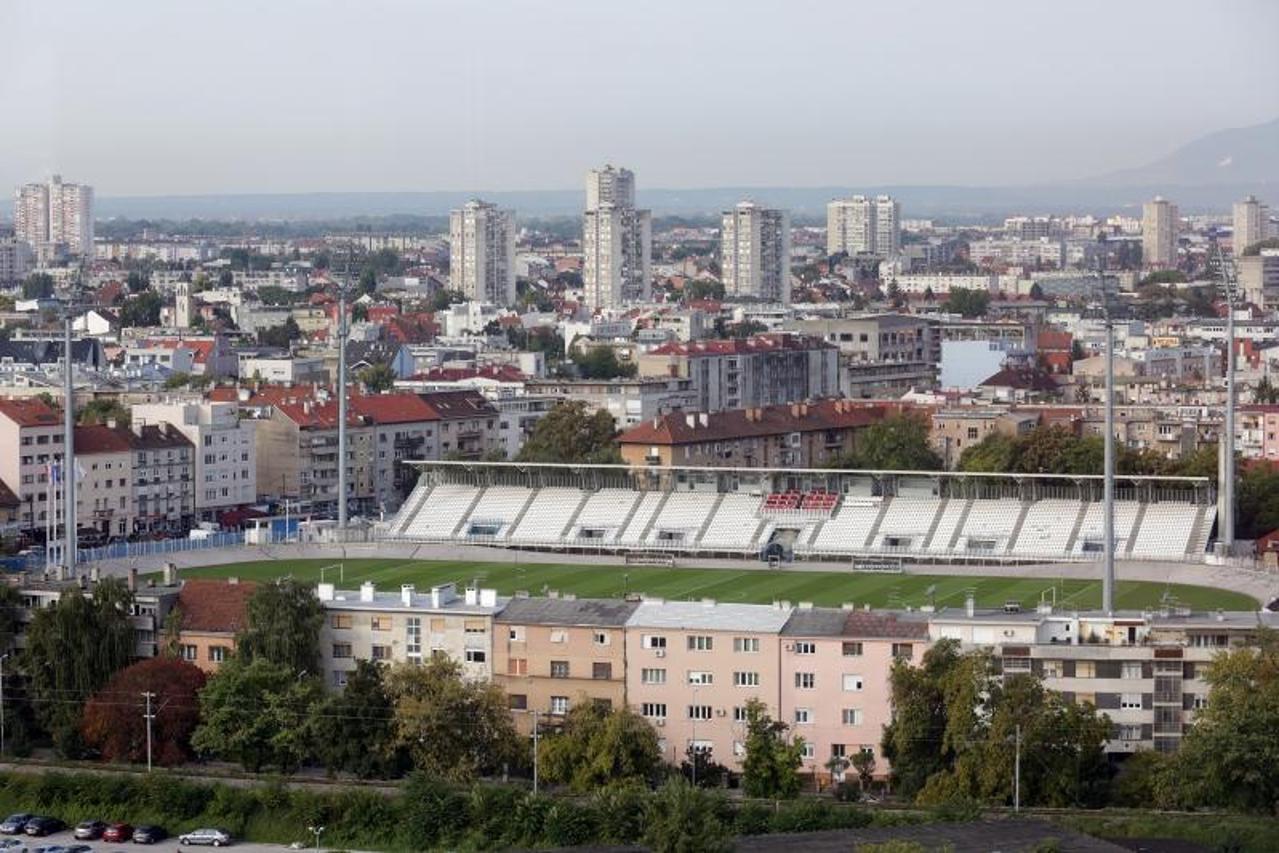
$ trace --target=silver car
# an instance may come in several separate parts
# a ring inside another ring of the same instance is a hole
[[[227,831],[214,828],[203,828],[179,835],[179,842],[183,845],[193,846],[200,845],[206,845],[216,847],[226,846],[232,844],[232,837]]]

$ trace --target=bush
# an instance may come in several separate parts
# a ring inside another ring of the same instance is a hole
[[[774,813],[773,809],[761,803],[749,802],[742,805],[735,814],[733,828],[735,833],[739,835],[758,835],[765,834],[770,831]]]
[[[443,781],[417,772],[411,777],[403,795],[404,809],[402,833],[403,842],[412,849],[423,850],[450,842],[462,833],[470,819],[468,799],[455,788]]]
[[[857,802],[861,800],[862,796],[862,792],[860,787],[857,783],[845,780],[838,783],[831,789],[831,794],[834,799],[839,802]]]
[[[477,783],[470,791],[470,810],[471,818],[469,834],[472,845],[479,848],[490,847],[500,847],[509,842],[512,831],[511,819],[519,802],[524,796],[522,791],[512,786],[502,786]]]
[[[577,804],[569,800],[560,800],[553,805],[546,815],[543,828],[543,836],[547,843],[556,846],[579,846],[595,840],[598,830],[598,817],[592,808]]]
[[[547,796],[530,794],[519,801],[513,813],[513,823],[511,829],[514,843],[530,846],[535,846],[540,843],[547,817],[553,803]]]
[[[831,807],[824,801],[813,799],[806,799],[801,801],[783,806],[776,814],[771,823],[772,831],[780,833],[807,832],[818,831],[828,828],[831,821]]]
[[[642,837],[644,826],[644,811],[649,792],[643,786],[628,784],[606,787],[597,792],[592,801],[599,821],[599,835],[601,841],[620,844],[633,843]]]

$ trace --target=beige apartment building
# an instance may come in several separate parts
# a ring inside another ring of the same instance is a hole
[[[77,523],[80,528],[93,528],[108,536],[123,536],[134,532],[135,505],[132,499],[133,481],[133,451],[129,428],[112,425],[77,426],[74,433],[76,458],[79,467],[84,472],[76,489]]]
[[[492,636],[494,616],[503,609],[508,599],[499,599],[494,590],[468,588],[460,598],[453,583],[431,588],[430,593],[418,593],[413,585],[403,585],[398,593],[378,592],[374,584],[366,582],[357,590],[339,591],[333,583],[319,583],[316,593],[327,614],[321,633],[321,658],[326,682],[334,689],[343,688],[358,659],[395,663],[418,663],[431,656],[444,655],[460,664],[465,679],[484,682],[492,680]]]
[[[1037,413],[1011,411],[1003,409],[971,408],[940,409],[933,414],[930,441],[935,451],[942,459],[947,468],[955,468],[965,448],[978,444],[991,434],[999,434],[1015,438],[1031,431],[1041,422]]]
[[[38,398],[0,400],[0,478],[19,499],[18,521],[23,529],[42,529],[48,517],[48,503],[50,496],[50,464],[56,462],[61,463],[63,450],[62,413]],[[60,486],[55,497],[61,499]]]
[[[507,693],[516,724],[524,731],[531,731],[535,715],[543,722],[552,722],[585,701],[609,708],[620,708],[626,704],[626,623],[639,603],[612,599],[540,598],[516,597],[495,617],[493,669],[495,682]]]

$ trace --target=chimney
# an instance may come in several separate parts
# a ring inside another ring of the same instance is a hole
[[[136,592],[138,588],[138,571],[136,567],[130,567],[128,574],[127,584],[129,591]]]
[[[797,403],[793,403],[790,408],[790,411],[793,418],[800,418],[800,405]]]
[[[101,578],[100,566],[93,566],[90,570],[90,578],[92,582],[96,584]]]
[[[371,582],[366,581],[360,585],[360,600],[363,602],[371,602],[374,600],[375,590],[375,585]]]
[[[464,591],[464,600],[466,605],[470,606],[474,606],[478,604],[478,590],[474,587],[467,587]]]
[[[697,424],[697,416],[694,414],[687,414],[685,417],[686,424],[690,429],[695,429]]]
[[[706,413],[699,413],[698,418],[702,427],[709,427],[709,415]]]
[[[163,568],[163,581],[164,585],[169,586],[176,584],[177,580],[177,567],[175,563],[171,562],[166,562]]]
[[[490,588],[486,588],[479,591],[479,602],[481,606],[488,607],[495,607],[497,600],[497,590]]]
[[[971,593],[966,596],[965,603],[965,610],[968,617],[974,616],[975,612],[975,596]]]
[[[335,600],[336,587],[333,583],[318,583],[316,590],[317,598],[322,602],[331,602]]]
[[[226,583],[229,585],[239,585],[239,578],[236,576],[231,576],[226,579]]]

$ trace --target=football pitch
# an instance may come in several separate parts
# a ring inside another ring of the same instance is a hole
[[[496,588],[503,596],[521,590],[538,597],[552,591],[584,598],[615,598],[634,592],[675,601],[708,598],[723,602],[766,603],[781,600],[836,607],[844,603],[881,608],[962,607],[969,592],[975,595],[978,607],[999,607],[1014,600],[1029,610],[1043,600],[1055,600],[1059,607],[1082,610],[1101,606],[1101,581],[1088,580],[786,570],[665,567],[505,562],[445,561],[413,561],[363,558],[338,562],[322,559],[256,561],[182,570],[187,577],[236,577],[246,580],[265,580],[288,575],[311,582],[323,580],[351,590],[370,580],[382,591],[398,591],[401,584],[414,584],[420,592],[447,582]],[[1165,603],[1201,609],[1256,611],[1259,603],[1243,594],[1208,587],[1120,580],[1116,589],[1116,607],[1125,610],[1156,608]]]

